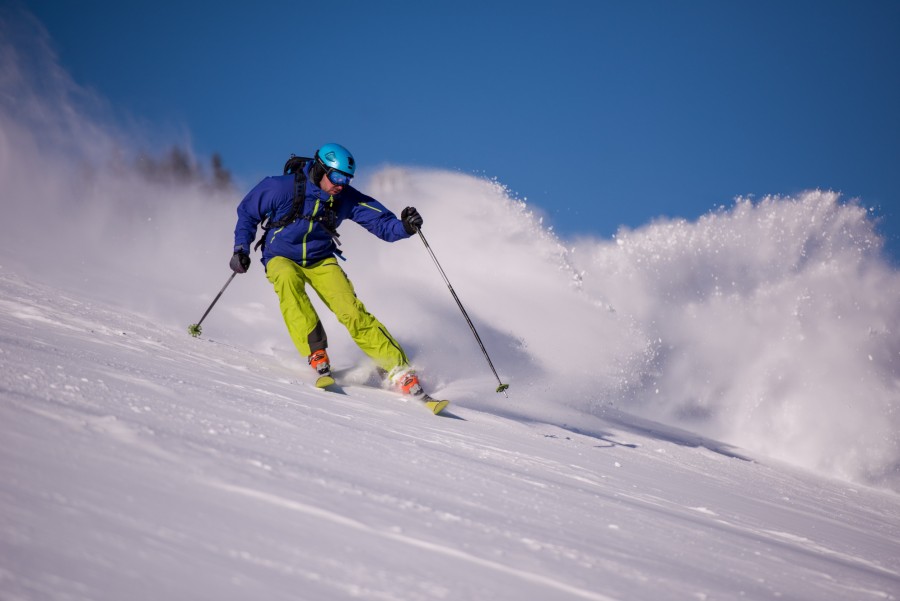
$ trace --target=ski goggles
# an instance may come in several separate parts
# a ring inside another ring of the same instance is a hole
[[[340,186],[344,186],[349,185],[352,178],[352,176],[345,173],[334,168],[330,168],[326,171],[326,175],[328,179],[333,185]]]

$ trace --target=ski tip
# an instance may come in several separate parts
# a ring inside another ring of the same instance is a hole
[[[335,384],[335,379],[331,376],[320,376],[316,381],[315,386],[318,388],[326,388]]]
[[[449,401],[445,400],[429,400],[424,403],[435,415],[439,414],[449,405]]]

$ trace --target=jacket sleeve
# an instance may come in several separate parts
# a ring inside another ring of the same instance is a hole
[[[357,223],[376,236],[388,242],[398,241],[410,237],[404,228],[401,220],[393,213],[378,201],[357,191],[357,197],[350,215],[351,220]]]
[[[252,242],[256,239],[257,229],[261,221],[268,215],[276,213],[280,205],[284,203],[284,197],[283,188],[275,177],[266,177],[246,195],[237,208],[237,222],[234,233],[234,252],[241,250],[249,255]],[[288,202],[292,202],[292,198],[288,197]]]

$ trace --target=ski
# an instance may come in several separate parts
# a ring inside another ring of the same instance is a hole
[[[332,376],[328,375],[322,375],[317,378],[315,385],[317,388],[326,389],[327,387],[335,385],[336,381]]]
[[[438,416],[451,402],[447,400],[435,399],[423,391],[419,394],[415,395],[397,395],[404,399],[413,399],[420,402],[434,414]],[[331,392],[341,392],[340,388],[333,376],[328,375],[324,375],[318,377],[315,383],[315,387]]]
[[[436,415],[440,414],[449,404],[449,400],[439,400],[434,398],[423,392],[422,394],[416,397],[421,401]]]

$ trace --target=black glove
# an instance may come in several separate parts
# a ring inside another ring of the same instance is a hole
[[[230,262],[230,266],[233,271],[241,274],[246,273],[252,263],[250,258],[246,253],[239,251],[235,252]]]
[[[401,218],[405,231],[412,236],[423,224],[423,218],[414,207],[406,207],[401,214]]]

